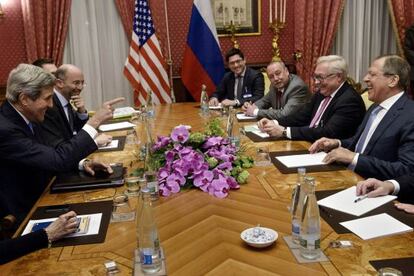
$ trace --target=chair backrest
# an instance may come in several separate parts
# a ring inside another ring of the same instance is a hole
[[[366,109],[367,109],[374,103],[368,99],[368,94],[366,90],[367,89],[362,88],[362,84],[360,83],[355,82],[354,79],[348,76],[347,78],[347,82],[360,94],[364,102]]]
[[[266,72],[262,72],[264,79],[265,87],[264,91],[264,95],[266,95],[269,91],[271,83],[269,78],[268,77]]]

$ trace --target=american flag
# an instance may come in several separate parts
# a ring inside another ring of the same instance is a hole
[[[153,92],[153,100],[154,104],[167,103],[171,103],[170,85],[165,63],[158,40],[155,34],[155,30],[152,18],[152,14],[149,5],[148,0],[136,0],[133,25],[132,37],[129,54],[124,69],[124,74],[131,84],[134,89],[134,93],[135,105],[141,105],[146,103],[148,89]]]

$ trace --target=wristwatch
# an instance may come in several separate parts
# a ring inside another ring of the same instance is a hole
[[[282,137],[287,138],[287,128],[285,127],[282,132]]]

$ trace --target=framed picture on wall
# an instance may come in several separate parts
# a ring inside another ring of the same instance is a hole
[[[230,36],[229,28],[232,21],[236,29],[237,36],[260,35],[261,34],[260,21],[261,16],[260,14],[261,0],[210,0],[212,7],[217,31],[219,36]]]

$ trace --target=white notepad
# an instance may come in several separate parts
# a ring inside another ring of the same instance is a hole
[[[209,108],[211,110],[219,110],[223,108],[221,104],[220,104],[216,106],[214,106],[210,105]]]
[[[111,149],[118,148],[119,140],[112,140],[108,145],[104,146],[101,146],[97,148],[99,149]]]
[[[340,224],[345,227],[364,240],[372,239],[374,238],[392,235],[413,231],[413,229],[407,225],[397,220],[391,216],[385,213],[380,214],[363,218],[342,222]]]
[[[318,201],[319,205],[323,206],[356,216],[359,216],[364,214],[397,198],[395,196],[389,195],[372,198],[366,198],[355,203],[356,195],[356,186],[354,186],[334,194],[323,199]]]
[[[116,108],[113,113],[113,117],[114,119],[119,118],[129,117],[133,115],[134,113],[139,112],[134,109],[135,108],[129,107],[119,107],[121,108]]]
[[[129,122],[120,122],[118,123],[106,124],[99,126],[99,130],[102,131],[109,131],[121,129],[130,128],[135,127],[135,125]]]
[[[254,119],[257,117],[255,116],[250,116],[246,115],[243,113],[237,113],[236,116],[238,120],[247,120]]]
[[[312,166],[319,165],[325,165],[327,164],[322,161],[326,155],[326,153],[324,152],[317,152],[319,153],[311,154],[304,154],[294,155],[280,156],[274,157],[278,160],[284,165],[289,168],[300,167]]]

